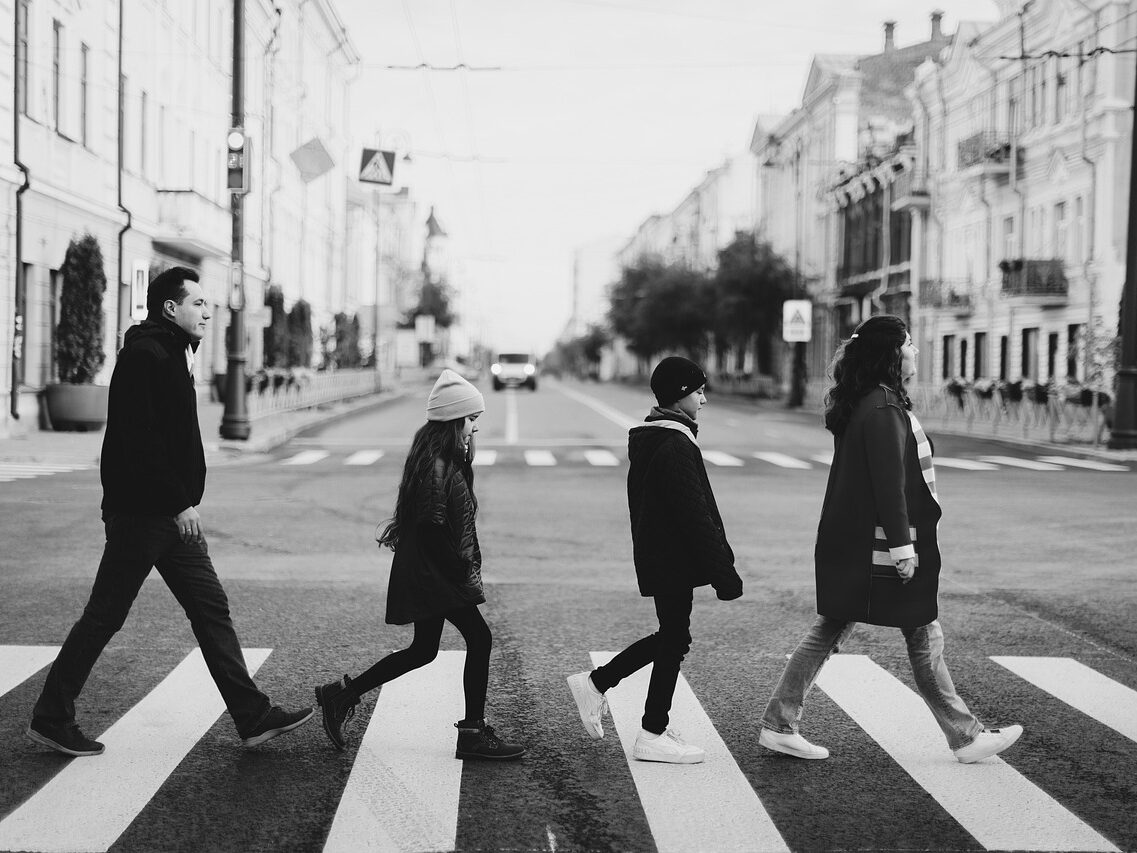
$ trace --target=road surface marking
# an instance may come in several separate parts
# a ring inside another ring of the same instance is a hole
[[[43,787],[0,823],[0,850],[43,851],[74,851],[78,853],[101,853],[109,849],[145,807],[174,770],[226,709],[198,648],[194,649],[160,684],[98,738],[106,747],[106,752],[96,758],[82,758],[69,763]],[[255,673],[272,649],[244,649],[250,675]]]
[[[344,464],[354,466],[366,466],[371,465],[384,456],[384,450],[362,450],[354,453],[345,460]]]
[[[670,715],[671,723],[688,741],[706,750],[705,762],[693,765],[673,765],[640,761],[631,756],[640,727],[644,701],[651,672],[650,664],[606,692],[612,717],[657,848],[662,853],[697,850],[728,851],[786,851],[790,850],[682,674],[678,678]],[[610,652],[591,652],[594,667],[605,664],[615,655]]]
[[[829,467],[832,464],[833,454],[832,452],[828,452],[824,453],[814,454],[809,458]]]
[[[704,459],[714,465],[721,467],[741,467],[745,464],[741,459],[721,451],[705,451],[701,451]]]
[[[491,466],[496,463],[499,451],[491,449],[477,449],[474,456],[472,464],[475,466]]]
[[[565,387],[558,383],[555,387],[561,393],[573,400],[591,409],[625,430],[641,425],[643,422],[630,417],[593,397]]]
[[[783,468],[806,470],[810,470],[813,466],[809,463],[791,456],[785,454],[774,452],[756,452],[752,455],[758,459]]]
[[[941,732],[920,696],[864,655],[834,654],[822,669],[816,683],[970,834],[988,850],[1117,851],[1116,847],[1005,762],[995,757],[970,766],[957,763]]]
[[[973,471],[984,471],[999,470],[998,466],[989,462],[985,462],[967,459],[947,457],[939,457],[933,457],[934,467],[951,468]]]
[[[1048,463],[1108,472],[1126,472],[1130,470],[1128,466],[1088,459],[1060,456],[1039,456],[1038,461],[1044,463]]]
[[[1113,729],[1130,740],[1137,741],[1137,691],[1118,682],[1071,658],[1039,657],[993,656],[992,660],[1079,711]]]
[[[613,466],[618,466],[620,462],[616,455],[607,450],[598,449],[584,450],[585,457],[591,465],[604,467]]]
[[[24,470],[33,471],[67,472],[77,470],[85,470],[94,467],[93,465],[80,465],[41,463],[12,463],[0,462],[0,471],[20,471]]]
[[[505,443],[509,445],[517,445],[519,438],[519,415],[517,405],[517,395],[513,388],[506,389],[505,400]]]
[[[54,661],[60,647],[56,646],[0,646],[0,695],[4,695],[18,686]]]
[[[328,451],[320,450],[307,450],[299,453],[283,462],[284,465],[309,465],[322,460],[329,455]]]
[[[1037,471],[1060,471],[1064,470],[1062,466],[1046,462],[1040,462],[1032,460],[1006,456],[980,456],[979,460],[991,463]]]
[[[463,762],[453,757],[457,733],[453,723],[463,710],[462,678],[465,652],[440,650],[435,661],[382,686],[367,729],[362,739],[325,844],[324,853],[378,851],[455,850],[458,814]]]
[[[531,449],[524,451],[524,456],[527,464],[531,466],[555,466],[557,463],[555,456],[548,450],[541,450]]]

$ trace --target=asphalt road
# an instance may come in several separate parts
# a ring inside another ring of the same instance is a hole
[[[643,417],[651,398],[636,388],[545,382],[537,392],[488,392],[478,445],[477,490],[488,602],[483,609],[495,635],[488,716],[503,733],[530,746],[517,765],[462,765],[450,758],[461,695],[441,674],[454,660],[442,655],[418,685],[396,683],[368,696],[350,725],[348,752],[332,751],[317,722],[256,750],[242,749],[224,713],[178,751],[138,805],[123,809],[108,846],[113,850],[320,850],[347,825],[350,850],[418,842],[423,850],[582,850],[727,849],[731,830],[761,816],[791,850],[1137,849],[1137,628],[1134,623],[1135,472],[1091,470],[1065,463],[1034,471],[1041,450],[932,434],[939,458],[986,470],[938,466],[945,562],[940,611],[957,689],[988,724],[1022,722],[1027,735],[999,761],[964,767],[934,738],[912,755],[890,744],[831,684],[811,694],[802,731],[832,751],[829,761],[801,763],[757,746],[758,718],[785,658],[813,617],[812,544],[832,443],[813,417],[713,397],[701,416],[700,441],[747,592],[739,602],[719,603],[709,590],[698,591],[684,676],[694,699],[687,716],[672,723],[702,745],[722,742],[703,768],[632,768],[610,719],[605,740],[587,739],[563,681],[566,675],[589,667],[591,652],[616,651],[654,629],[651,603],[636,593],[624,491],[626,423]],[[270,650],[255,678],[279,703],[311,704],[311,686],[363,668],[410,640],[410,630],[382,623],[389,556],[374,545],[375,526],[390,514],[409,438],[422,422],[424,401],[412,395],[295,440],[271,453],[212,470],[201,514],[245,649]],[[39,668],[0,695],[0,841],[24,808],[57,817],[31,825],[29,848],[61,833],[67,849],[108,849],[92,840],[153,760],[148,746],[180,737],[175,714],[131,726],[147,696],[172,694],[176,707],[195,707],[216,697],[174,692],[171,675],[196,644],[173,598],[156,577],[144,587],[129,621],[100,660],[80,701],[80,722],[91,736],[120,725],[119,757],[68,760],[35,747],[21,735],[46,670]],[[0,484],[0,649],[59,645],[84,604],[102,546],[97,472],[84,470]],[[842,651],[849,664],[892,675],[900,687],[873,691],[871,715],[885,721],[913,683],[897,631],[864,626]],[[904,744],[921,745],[931,716],[921,708],[896,724]],[[77,802],[52,794],[52,784],[98,762],[79,785]],[[1073,663],[1042,662],[1044,688],[1011,669],[1036,658],[1069,658]],[[337,809],[362,790],[360,815],[337,818]],[[442,649],[460,653],[461,638],[448,627]],[[755,834],[735,849],[771,849]]]

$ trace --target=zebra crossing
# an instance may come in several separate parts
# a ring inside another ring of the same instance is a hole
[[[1014,752],[973,765],[957,764],[918,695],[868,655],[837,654],[826,664],[815,684],[903,771],[914,790],[922,790],[983,850],[1119,851],[1117,844],[1039,785],[1035,765],[1016,769]],[[359,745],[320,846],[325,851],[456,850],[462,816],[463,763],[453,758],[453,715],[462,703],[463,651],[441,651],[433,662],[383,687],[367,723],[355,724]],[[147,805],[225,710],[196,648],[104,733],[91,732],[108,746],[102,757],[72,760],[0,820],[0,851],[107,851],[145,812]],[[610,722],[627,762],[627,770],[655,846],[659,851],[789,851],[786,811],[771,809],[770,792],[760,795],[687,680],[680,674],[671,714],[674,727],[707,751],[705,763],[680,767],[635,761],[631,755],[650,673],[649,666],[609,692]],[[994,656],[990,659],[1016,678],[1084,715],[1087,725],[1106,726],[1132,744],[1137,738],[1137,691],[1070,657]],[[0,696],[13,690],[50,664],[57,646],[0,646]],[[604,747],[581,733],[573,752],[582,763],[594,760],[587,752]],[[271,648],[244,651],[253,673],[273,654]],[[581,667],[610,661],[613,652],[580,653]],[[1040,740],[1062,737],[1063,732],[1027,730]],[[566,724],[576,711],[566,691],[563,705]],[[770,772],[801,765],[773,762]],[[559,672],[548,689],[564,689]],[[887,796],[904,798],[904,790],[889,790]],[[872,790],[842,796],[875,796]]]
[[[93,463],[77,461],[68,461],[64,460],[49,462],[42,462],[6,461],[0,460],[0,483],[11,482],[76,471],[88,470],[96,467]]]

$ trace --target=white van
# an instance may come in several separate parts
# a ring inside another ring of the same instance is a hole
[[[531,353],[515,352],[498,352],[490,366],[492,378],[493,390],[498,391],[505,387],[512,387],[525,386],[534,392],[537,388],[537,360]]]

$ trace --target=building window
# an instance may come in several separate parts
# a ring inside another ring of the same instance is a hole
[[[966,379],[968,370],[968,340],[962,337],[959,343],[959,376]]]
[[[1067,379],[1077,380],[1079,376],[1079,370],[1080,352],[1082,336],[1081,332],[1082,328],[1081,324],[1069,324],[1067,328],[1066,373]]]
[[[951,378],[951,372],[952,368],[955,363],[955,335],[944,335],[942,341],[941,378],[947,380]]]
[[[80,124],[79,131],[81,144],[86,147],[89,141],[89,47],[85,44],[80,44],[80,116]]]
[[[1008,216],[1003,219],[1004,258],[1011,259],[1018,257],[1015,228],[1015,216]]]
[[[16,64],[18,77],[16,91],[18,112],[29,116],[29,105],[28,101],[29,89],[29,36],[30,0],[18,0],[16,15],[17,42],[16,46],[17,58]]]
[[[1028,328],[1021,331],[1021,355],[1020,374],[1023,379],[1032,380],[1038,380],[1038,352],[1039,328]]]
[[[1068,240],[1068,226],[1066,212],[1066,202],[1055,203],[1053,228],[1054,236],[1054,257],[1063,261],[1067,260]]]
[[[1008,341],[1008,336],[1004,335],[999,338],[999,379],[1006,382],[1008,378],[1008,354],[1009,350]]]
[[[61,72],[63,27],[59,20],[53,20],[53,27],[52,70],[53,126],[58,132],[61,128]]]
[[[973,378],[978,379],[985,378],[987,374],[986,354],[987,346],[987,332],[977,332],[975,335],[974,345],[973,366]]]
[[[148,96],[146,91],[142,91],[140,98],[140,115],[139,138],[140,145],[139,158],[139,171],[141,176],[145,177],[147,173],[147,131],[148,109]]]
[[[1048,336],[1047,361],[1047,379],[1054,379],[1056,375],[1057,357],[1059,341],[1059,337],[1058,333],[1050,333]]]

